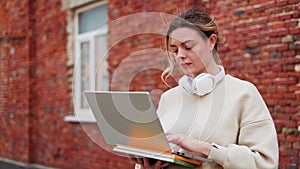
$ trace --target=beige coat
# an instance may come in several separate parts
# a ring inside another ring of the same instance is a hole
[[[187,93],[179,86],[171,89],[162,94],[159,105],[158,111],[164,130],[174,133],[179,133],[211,143],[214,145],[208,157],[214,161],[213,163],[204,163],[200,169],[214,169],[218,168],[231,169],[274,169],[278,167],[278,147],[277,136],[273,120],[261,96],[255,86],[248,82],[226,75],[224,79],[218,83],[215,89],[210,93],[204,96],[191,95]]]

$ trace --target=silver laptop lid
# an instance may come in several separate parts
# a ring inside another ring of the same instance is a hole
[[[150,96],[148,92],[131,92],[109,91],[87,91],[85,95],[93,113],[104,139],[107,144],[115,145],[120,144],[145,149],[149,149],[162,152],[169,151],[170,149],[154,107]]]

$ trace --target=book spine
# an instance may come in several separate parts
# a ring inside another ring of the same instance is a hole
[[[184,166],[190,168],[195,168],[198,166],[193,164],[192,163],[186,162],[180,160],[174,159],[174,163]]]

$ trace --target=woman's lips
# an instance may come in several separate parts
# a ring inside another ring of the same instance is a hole
[[[184,68],[188,68],[192,63],[181,63],[181,66]]]

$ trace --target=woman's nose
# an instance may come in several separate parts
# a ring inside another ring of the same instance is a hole
[[[186,58],[186,53],[184,49],[180,48],[178,50],[178,58],[181,59],[182,59]]]

